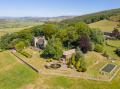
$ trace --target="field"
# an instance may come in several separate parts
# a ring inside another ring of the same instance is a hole
[[[118,22],[115,22],[107,20],[102,20],[97,22],[89,24],[90,27],[93,28],[98,28],[102,30],[103,31],[111,31],[117,26]]]
[[[37,22],[39,23],[35,22],[7,22],[1,23],[0,21],[0,36],[2,36],[7,33],[10,33],[17,32],[24,29],[34,26],[43,24],[43,22]],[[6,28],[6,26],[7,26],[7,27]]]
[[[36,73],[25,65],[24,65],[17,61],[16,57],[15,57],[8,51],[4,51],[6,52],[0,52],[0,89],[15,89],[21,86],[31,82],[36,78]]]
[[[118,89],[120,86],[119,81],[120,83],[120,71],[118,74],[111,82],[106,82],[98,81],[88,80],[81,78],[72,78],[60,76],[54,76],[38,74],[31,70],[30,68],[23,64],[18,61],[17,60],[9,51],[5,51],[0,53],[0,67],[2,67],[2,69],[0,69],[0,89]]]

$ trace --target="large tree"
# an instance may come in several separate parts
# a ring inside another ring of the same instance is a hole
[[[48,39],[48,42],[45,49],[43,53],[43,56],[47,58],[60,59],[62,55],[62,44],[59,39],[54,37],[53,35],[51,39]]]
[[[77,23],[75,25],[75,29],[76,29],[78,34],[81,35],[81,34],[85,34],[89,36],[90,34],[90,27],[86,24],[82,22]]]
[[[92,41],[96,44],[104,44],[105,39],[104,36],[103,32],[99,29],[91,29],[91,33],[90,37]]]
[[[89,36],[84,34],[80,36],[79,42],[79,46],[81,49],[83,53],[87,53],[87,52],[90,48],[91,45]]]
[[[44,33],[47,39],[49,38],[53,38],[51,37],[56,34],[59,28],[58,29],[58,25],[54,24],[46,24],[42,26],[43,28]]]

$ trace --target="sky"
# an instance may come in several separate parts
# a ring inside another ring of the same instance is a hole
[[[28,16],[37,17],[46,17],[63,16],[73,15],[77,16],[75,15],[80,15],[96,12],[110,9],[119,8],[120,8],[120,0],[0,0],[0,16],[13,17],[24,17]]]

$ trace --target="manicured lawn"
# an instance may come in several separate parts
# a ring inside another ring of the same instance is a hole
[[[15,89],[27,84],[31,82],[36,78],[37,74],[31,69],[25,65],[20,63],[15,59],[17,58],[13,56],[10,52],[6,51],[5,52],[1,52],[0,55],[0,67],[1,65],[0,74],[0,89]]]

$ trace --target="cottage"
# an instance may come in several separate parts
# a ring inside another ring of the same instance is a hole
[[[72,55],[76,53],[75,50],[76,49],[70,49],[72,50],[64,51],[63,54],[63,58],[68,59],[72,57]]]
[[[41,49],[44,49],[45,45],[46,47],[47,41],[44,36],[40,36],[38,37],[34,37],[33,40],[34,47]]]

